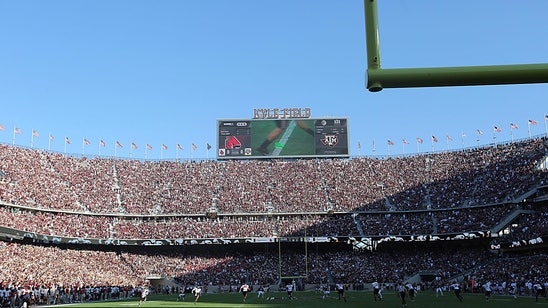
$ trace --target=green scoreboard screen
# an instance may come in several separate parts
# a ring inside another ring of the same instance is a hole
[[[284,118],[282,119],[225,119],[217,120],[217,159],[244,159],[279,158],[314,158],[349,157],[348,118]]]

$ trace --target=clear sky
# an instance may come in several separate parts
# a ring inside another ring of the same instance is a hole
[[[252,118],[254,108],[310,107],[313,117],[333,116],[349,118],[351,155],[390,155],[418,153],[417,137],[422,138],[421,152],[457,149],[478,145],[477,129],[485,133],[478,138],[481,144],[507,141],[529,137],[528,119],[539,123],[530,127],[532,135],[545,134],[544,114],[548,114],[548,84],[398,89],[386,89],[375,94],[365,89],[366,60],[363,0],[201,0],[33,1],[0,0],[0,122],[5,128],[0,134],[0,142],[41,149],[78,154],[82,154],[82,141],[84,137],[92,143],[84,147],[84,153],[110,156],[127,157],[144,158],[147,143],[153,147],[146,155],[148,159],[176,158],[176,144],[181,144],[180,158],[215,158],[215,147],[207,153],[205,143],[216,145],[216,119]],[[548,0],[513,1],[505,0],[493,1],[385,0],[378,3],[382,68],[548,63]],[[13,127],[22,129],[14,141]],[[198,145],[196,151],[191,154],[191,143]],[[99,148],[99,140],[105,140],[106,147]],[[495,136],[494,125],[503,130]],[[515,123],[519,128],[510,130],[510,123]],[[70,146],[64,143],[65,136],[71,140]],[[431,143],[432,134],[440,141]],[[32,137],[32,130],[38,131],[38,137]],[[49,145],[48,134],[55,136]],[[115,148],[118,140],[124,148]],[[133,141],[139,149],[130,149]],[[169,147],[161,152],[161,144]]]

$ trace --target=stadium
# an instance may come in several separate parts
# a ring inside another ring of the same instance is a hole
[[[468,149],[394,157],[370,157],[299,159],[274,158],[241,160],[147,161],[117,158],[80,157],[4,144],[0,145],[1,249],[14,265],[1,268],[2,288],[18,288],[20,297],[29,292],[39,304],[63,303],[129,297],[144,286],[150,286],[155,293],[183,292],[196,285],[204,286],[212,293],[235,292],[242,283],[279,290],[290,280],[300,290],[313,290],[343,282],[348,290],[371,290],[371,283],[378,281],[388,293],[399,283],[408,282],[430,291],[437,283],[447,287],[457,280],[467,292],[481,292],[481,284],[490,280],[498,294],[509,294],[511,282],[517,284],[516,295],[533,296],[532,283],[547,283],[548,261],[546,254],[548,173],[546,169],[548,142],[543,135],[507,143]]]
[[[528,138],[513,138],[518,125],[498,116],[509,110],[516,119],[537,111],[546,90],[522,87],[520,92],[497,88],[494,96],[468,89],[462,96],[453,92],[397,92],[363,106],[364,94],[356,90],[356,64],[367,65],[365,91],[401,88],[533,84],[548,83],[548,64],[482,65],[492,60],[506,62],[507,45],[493,43],[481,30],[487,24],[514,46],[523,62],[545,58],[544,45],[521,48],[523,41],[542,42],[544,21],[523,25],[534,19],[515,6],[483,4],[437,8],[437,2],[412,4],[383,2],[395,12],[385,25],[398,35],[388,39],[387,59],[395,54],[403,59],[381,64],[377,1],[364,1],[365,33],[353,31],[362,12],[347,2],[318,1],[235,6],[233,2],[171,2],[166,6],[123,1],[104,4],[38,5],[32,8],[9,2],[2,17],[6,47],[0,50],[2,61],[0,100],[4,102],[3,119],[13,123],[12,143],[0,141],[0,307],[186,307],[362,307],[369,304],[384,307],[524,307],[548,305],[548,115],[544,114],[544,135],[530,130],[540,123],[528,117]],[[83,136],[81,154],[74,154],[68,134],[62,138],[64,151],[50,150],[54,134],[40,140],[38,131],[46,128]],[[481,144],[482,130],[470,127],[487,118],[509,122],[511,140],[504,140],[500,126],[493,126],[493,143]],[[351,154],[350,121],[372,140],[372,155],[361,155],[359,138],[357,155]],[[210,143],[208,116],[240,116],[250,102],[260,102],[269,108],[253,108],[253,118],[217,118],[216,142]],[[431,151],[420,148],[424,140],[417,136],[417,153],[405,153],[403,130],[431,137]],[[312,117],[311,108],[271,108],[274,103],[311,101],[319,113],[341,112],[352,115]],[[446,150],[434,149],[440,140],[428,131],[446,129]],[[463,129],[477,131],[477,146],[465,146]],[[32,124],[30,148],[16,140]],[[389,153],[395,144],[392,133],[401,135],[402,154]],[[496,49],[484,57],[475,52],[480,42]],[[378,155],[374,137],[386,140],[386,155]],[[497,25],[489,15],[502,7],[505,18]],[[449,149],[455,133],[462,135],[462,147]],[[98,141],[97,155],[85,152],[92,143],[85,137]],[[458,55],[477,65],[444,67],[438,64],[461,65]],[[458,49],[450,44],[459,40],[455,32],[469,39]],[[407,60],[415,57],[423,68],[410,68]],[[183,146],[174,139],[191,139],[182,159]],[[170,146],[176,151],[176,159],[163,157]],[[430,55],[413,49],[429,43]],[[196,155],[199,143],[205,146],[205,158]],[[114,157],[100,152],[112,144]],[[120,153],[123,144],[128,144],[129,158]],[[512,21],[520,23],[509,28],[498,28]],[[366,55],[349,52],[365,47]],[[137,144],[145,144],[142,159]],[[414,34],[428,35],[428,43]],[[491,105],[479,109],[480,101]],[[535,7],[529,15],[543,11]]]

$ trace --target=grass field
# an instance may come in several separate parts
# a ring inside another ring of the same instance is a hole
[[[267,296],[278,298],[274,300],[257,299],[257,293],[250,293],[246,302],[242,301],[242,295],[237,293],[205,294],[199,299],[198,303],[194,305],[192,294],[187,294],[186,301],[176,301],[177,295],[157,295],[149,296],[148,302],[141,304],[142,308],[163,307],[262,307],[268,308],[283,307],[308,307],[312,308],[331,307],[401,307],[401,301],[394,293],[384,292],[383,302],[374,302],[371,292],[346,292],[347,302],[337,300],[337,293],[332,293],[330,298],[322,299],[320,294],[315,292],[295,292],[296,299],[288,300],[285,293],[277,292],[268,292]],[[528,307],[548,307],[548,300],[540,297],[537,303],[533,297],[519,297],[515,299],[509,296],[495,295],[487,303],[481,294],[464,294],[464,302],[459,302],[453,294],[445,294],[445,296],[436,298],[432,292],[418,294],[414,302],[407,300],[409,308],[422,308],[483,307],[509,308]],[[71,304],[66,306],[73,307],[138,307],[140,301],[136,298],[131,300],[89,303],[83,304]]]

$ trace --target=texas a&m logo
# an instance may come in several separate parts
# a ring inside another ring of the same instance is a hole
[[[338,143],[338,136],[336,135],[325,135],[321,140],[322,144],[328,146],[333,147],[337,145]]]

